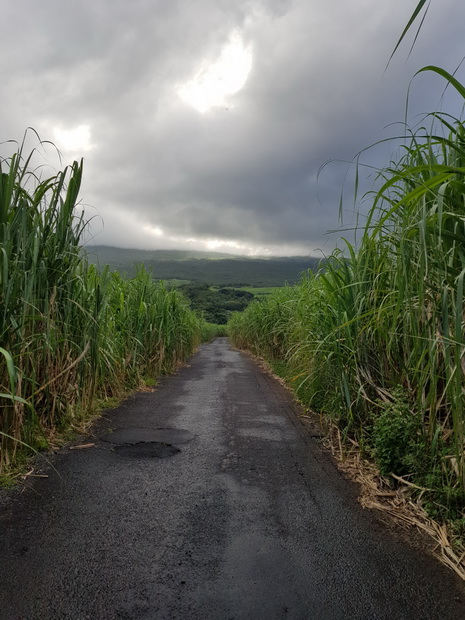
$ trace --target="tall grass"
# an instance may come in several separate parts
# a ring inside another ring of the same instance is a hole
[[[12,462],[19,445],[35,443],[38,434],[46,435],[55,429],[64,427],[92,408],[97,398],[114,395],[140,384],[142,380],[172,370],[192,352],[201,339],[204,322],[192,312],[183,296],[154,282],[147,272],[140,270],[135,278],[126,281],[118,273],[99,272],[85,260],[80,244],[86,224],[84,216],[75,214],[82,175],[82,163],[77,162],[44,180],[40,179],[32,167],[35,151],[25,155],[23,144],[13,156],[0,160],[0,471]]]
[[[403,146],[399,157],[379,174],[379,188],[372,196],[372,204],[357,248],[347,242],[346,252],[336,251],[318,275],[310,275],[294,288],[250,307],[241,315],[235,315],[229,327],[233,342],[271,360],[285,360],[288,374],[301,395],[310,406],[326,414],[374,454],[383,472],[408,476],[424,486],[441,489],[431,501],[434,509],[460,512],[465,505],[464,396],[465,355],[464,310],[465,247],[465,127],[463,122],[446,114],[434,113],[424,120],[432,128],[415,131]],[[443,76],[465,99],[465,90],[453,77],[437,67],[426,67]]]

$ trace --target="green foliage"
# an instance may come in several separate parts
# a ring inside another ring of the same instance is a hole
[[[253,286],[246,286],[244,287],[240,287],[240,290],[246,291],[250,293],[255,297],[258,298],[276,293],[280,288],[285,288],[282,286],[263,287]]]
[[[241,290],[223,287],[218,289],[213,289],[207,284],[196,284],[192,283],[180,287],[177,289],[189,299],[192,309],[202,314],[207,322],[220,325],[225,325],[233,311],[243,311],[254,297],[251,293]]]
[[[414,10],[397,43],[389,59],[389,63],[415,21],[420,16],[422,9],[426,6],[424,14],[416,33],[413,44],[411,50],[415,44],[417,38],[423,24],[424,19],[428,11],[430,4],[431,0],[420,0]]]
[[[422,421],[417,412],[413,410],[407,395],[403,389],[399,388],[392,392],[392,402],[381,404],[381,412],[375,419],[372,440],[375,460],[382,475],[388,475],[392,473],[401,476],[409,474],[423,472],[427,455],[427,448],[422,436]]]
[[[408,135],[397,160],[378,173],[378,190],[371,195],[372,203],[357,249],[348,242],[344,253],[336,250],[326,263],[324,271],[308,275],[295,287],[268,297],[261,303],[253,303],[242,313],[232,316],[228,329],[234,343],[270,360],[285,360],[291,383],[308,405],[331,417],[345,433],[351,434],[363,445],[369,445],[374,431],[377,458],[382,470],[411,473],[419,485],[434,481],[434,497],[427,500],[441,511],[459,510],[465,499],[464,406],[465,376],[464,368],[465,326],[464,282],[465,267],[465,124],[443,113],[433,113],[426,121],[433,128],[429,132],[423,127]],[[437,67],[427,67],[442,77],[465,99],[465,89],[451,76]],[[395,386],[402,386],[404,397],[395,390]],[[392,404],[379,408],[379,401]],[[408,404],[403,405],[405,394],[409,395]]]
[[[254,354],[262,356],[270,360],[277,359],[285,355],[285,330],[292,312],[293,300],[293,293],[291,288],[282,288],[275,294],[253,302],[248,307],[242,314],[234,313],[228,324],[228,333],[237,346],[250,349]]]
[[[75,212],[82,175],[82,161],[43,180],[38,179],[32,164],[38,154],[34,150],[26,157],[22,146],[18,152],[0,162],[0,343],[0,469],[10,464],[20,445],[40,446],[49,431],[75,422],[99,401],[140,385],[144,377],[171,371],[192,352],[200,340],[204,322],[190,308],[184,296],[157,283],[141,268],[131,280],[105,269],[100,272],[83,257],[80,242],[86,223],[83,216]]]
[[[226,325],[221,325],[203,322],[202,326],[201,335],[201,340],[204,344],[212,341],[218,337],[226,337],[227,335]]]

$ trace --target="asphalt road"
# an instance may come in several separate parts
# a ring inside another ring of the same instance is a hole
[[[229,348],[226,338],[207,345],[176,375],[163,379],[155,391],[136,394],[97,423],[86,442],[95,442],[95,447],[78,450],[62,449],[53,459],[54,470],[48,468],[49,477],[32,481],[22,493],[2,495],[0,525],[0,616],[1,620],[108,619],[245,619],[371,619],[465,619],[464,587],[453,574],[382,525],[375,514],[357,505],[355,485],[345,481],[299,420],[289,395],[247,357]]]

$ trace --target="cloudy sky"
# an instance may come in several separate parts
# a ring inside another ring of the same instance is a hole
[[[311,254],[330,253],[342,233],[326,234],[339,226],[339,199],[349,162],[360,149],[401,129],[387,125],[404,119],[407,88],[416,70],[431,63],[453,72],[465,54],[465,3],[461,0],[434,0],[413,52],[408,59],[412,36],[400,49],[385,73],[385,65],[418,0],[112,0],[0,0],[0,140],[21,140],[27,127],[35,128],[43,140],[52,140],[61,151],[65,164],[84,157],[84,179],[81,196],[88,218],[93,218],[90,233],[94,243],[127,247],[212,249],[235,253]],[[438,76],[422,74],[412,82],[409,119],[414,124],[419,113],[438,109],[444,85]],[[367,153],[364,162],[377,166],[388,162],[393,145]],[[353,222],[350,175],[345,185],[344,222],[347,227]],[[446,99],[442,107],[454,113],[459,101]],[[317,172],[329,159],[334,162]]]

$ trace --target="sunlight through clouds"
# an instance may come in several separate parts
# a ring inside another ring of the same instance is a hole
[[[53,128],[54,140],[58,148],[63,151],[72,153],[83,152],[87,152],[93,148],[91,141],[91,133],[89,125],[80,125],[72,129],[64,129],[60,127]]]
[[[228,105],[227,98],[236,93],[244,87],[252,67],[252,50],[250,45],[246,47],[239,33],[235,31],[231,35],[228,43],[224,47],[219,58],[216,62],[209,64],[204,61],[194,78],[179,88],[178,93],[182,100],[201,113],[208,112],[211,108],[224,106]]]
[[[163,230],[159,227],[154,226],[147,224],[143,226],[144,231],[148,232],[149,234],[154,236],[157,237],[162,237],[163,235]]]
[[[164,2],[158,11],[152,2],[113,2],[110,15],[107,0],[84,0],[66,5],[53,0],[4,3],[0,27],[0,43],[6,51],[0,59],[2,99],[0,158],[11,151],[9,140],[21,142],[26,127],[34,127],[27,144],[44,141],[36,160],[42,166],[45,154],[51,170],[85,158],[81,198],[94,219],[92,231],[102,222],[97,243],[123,247],[195,247],[248,255],[269,248],[274,254],[329,254],[342,237],[353,235],[352,228],[366,216],[368,202],[360,199],[378,180],[372,171],[386,163],[398,145],[386,140],[400,131],[393,123],[405,120],[407,91],[409,95],[408,120],[415,128],[424,111],[442,109],[460,116],[461,104],[458,94],[449,88],[445,94],[439,76],[424,72],[411,80],[420,67],[433,63],[454,74],[462,56],[465,1],[432,2],[428,19],[410,56],[407,41],[384,70],[409,12],[406,1],[379,2],[336,0],[328,3],[291,0],[218,2],[213,0]],[[349,162],[366,146],[380,141],[358,168]],[[359,170],[359,199],[353,200],[352,185]],[[455,75],[460,82],[465,81],[463,64]]]

